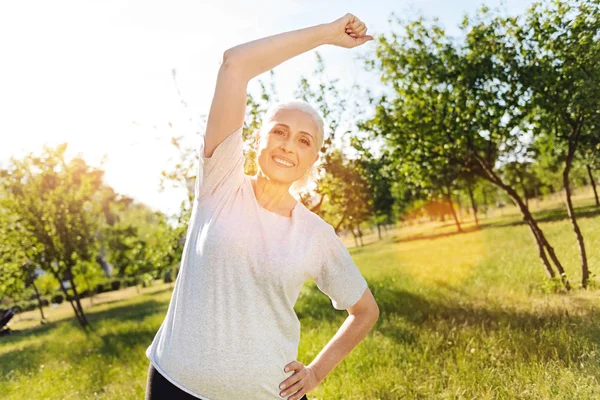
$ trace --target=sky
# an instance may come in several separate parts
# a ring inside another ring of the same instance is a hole
[[[105,169],[105,182],[117,191],[151,207],[171,215],[178,211],[180,202],[186,197],[185,189],[168,188],[159,193],[161,171],[170,169],[177,160],[177,152],[171,142],[172,136],[182,136],[184,143],[200,148],[200,116],[208,114],[223,52],[230,47],[263,37],[333,21],[350,12],[366,23],[369,35],[388,34],[395,27],[388,22],[391,13],[414,15],[418,12],[430,18],[437,17],[449,35],[459,35],[458,25],[466,13],[473,14],[482,4],[503,9],[510,14],[522,14],[529,3],[515,0],[503,1],[387,0],[355,1],[273,0],[233,1],[190,1],[120,0],[36,1],[0,2],[0,168],[6,167],[11,156],[21,158],[29,153],[40,154],[45,146],[53,147],[67,141],[66,159],[80,154],[88,164]],[[377,92],[379,80],[364,69],[358,55],[375,50],[375,40],[353,49],[325,45],[295,57],[274,68],[278,93],[281,98],[290,98],[301,75],[310,76],[316,65],[315,50],[323,56],[325,68],[332,78],[340,78],[339,87],[359,82]],[[268,80],[268,72],[251,80],[247,89],[253,94],[259,94],[258,80]]]

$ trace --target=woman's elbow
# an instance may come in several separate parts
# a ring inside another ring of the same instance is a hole
[[[222,60],[223,64],[234,65],[239,63],[235,60],[240,60],[240,54],[239,50],[238,51],[237,47],[234,47],[229,48],[223,52]]]
[[[224,65],[226,61],[231,58],[232,52],[232,48],[225,50],[222,56],[222,62]]]
[[[220,69],[226,71],[230,76],[242,79],[248,82],[250,78],[248,76],[244,63],[240,61],[235,55],[236,54],[229,49],[223,53],[223,59],[221,64]]]

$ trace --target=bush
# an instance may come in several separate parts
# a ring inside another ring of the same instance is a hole
[[[529,292],[535,292],[545,294],[565,294],[566,292],[560,276],[556,276],[553,278],[542,277],[540,281],[529,285]]]
[[[38,309],[39,305],[40,302],[43,307],[49,305],[49,303],[48,299],[44,297],[40,297],[40,301],[36,300],[23,300],[18,302],[13,305],[17,308],[17,312],[23,312]]]
[[[111,282],[107,282],[109,283],[102,283],[97,285],[96,288],[96,293],[99,293],[108,292],[112,290],[112,287]]]
[[[148,273],[143,273],[145,274],[142,274],[140,278],[141,278],[142,287],[147,287],[152,286],[152,285],[154,278],[152,274]]]
[[[162,278],[164,283],[170,283],[174,281],[173,272],[175,271],[171,268],[169,268],[163,272]]]
[[[98,284],[97,283],[95,290],[96,293],[103,293],[104,291],[104,284],[100,284],[102,283]]]
[[[592,272],[589,277],[588,282],[588,289],[596,289],[600,288],[600,282],[596,274]]]
[[[112,290],[119,290],[121,286],[121,281],[119,280],[114,280],[110,283],[111,289]]]
[[[48,306],[49,304],[49,302],[47,298],[43,296],[40,296],[40,301],[43,307],[44,306]],[[30,295],[29,299],[24,301],[25,302],[27,301],[32,302],[37,305],[38,301],[37,296],[35,295],[31,296]]]
[[[21,312],[29,311],[33,310],[37,308],[37,301],[32,301],[27,300],[19,302],[15,305],[20,309]]]
[[[59,293],[58,293],[51,297],[51,302],[56,304],[60,304],[64,301],[64,297],[63,294]]]

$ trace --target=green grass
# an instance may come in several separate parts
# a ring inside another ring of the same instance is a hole
[[[546,290],[543,281],[545,275],[530,233],[514,210],[506,209],[502,213],[480,221],[484,228],[457,235],[453,224],[426,224],[389,231],[380,242],[375,240],[376,234],[364,238],[366,246],[349,250],[367,280],[381,310],[380,320],[368,335],[308,398],[318,399],[600,399],[600,292],[596,287],[586,291],[577,288],[570,293],[551,293]],[[96,331],[87,337],[77,326],[67,305],[47,311],[53,323],[39,326],[34,319],[35,311],[23,314],[11,327],[23,331],[15,335],[0,338],[0,399],[143,399],[148,365],[144,352],[164,318],[173,284],[161,284],[144,290],[139,296],[133,287],[120,292],[121,300],[100,295],[94,306],[86,302],[87,313]],[[333,336],[348,314],[332,309],[328,298],[310,281],[305,284],[295,307],[303,326],[298,360],[308,365]],[[533,208],[575,287],[580,281],[579,256],[572,228],[560,203],[556,201]],[[591,272],[600,272],[600,210],[594,207],[590,196],[582,195],[576,199],[579,222],[586,241]],[[465,220],[465,230],[473,226],[472,221]],[[353,245],[353,239],[345,237],[345,242]]]

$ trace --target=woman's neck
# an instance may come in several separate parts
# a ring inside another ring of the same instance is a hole
[[[292,209],[296,205],[296,200],[290,195],[288,187],[275,183],[260,175],[260,173],[251,179],[256,198],[265,209],[275,212],[280,211],[286,212]]]

